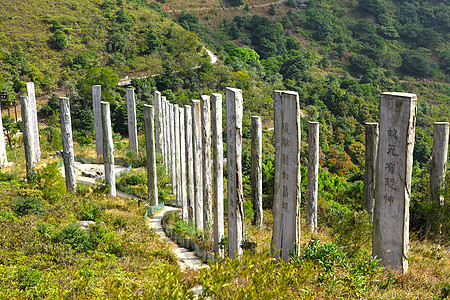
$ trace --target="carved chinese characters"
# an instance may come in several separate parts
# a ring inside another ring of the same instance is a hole
[[[375,179],[376,180],[373,222],[373,255],[381,259],[384,265],[392,269],[406,272],[408,268],[409,226],[409,205],[411,189],[411,179],[417,100],[416,95],[403,93],[382,93],[380,104],[380,123],[378,157]]]

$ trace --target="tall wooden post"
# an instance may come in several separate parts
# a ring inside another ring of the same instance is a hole
[[[252,126],[251,157],[252,161],[251,170],[251,178],[252,202],[254,214],[253,225],[261,229],[263,222],[262,192],[262,124],[261,117],[257,116],[252,116]]]
[[[289,258],[291,252],[299,255],[300,245],[300,146],[301,141],[300,118],[300,106],[298,93],[287,91],[274,91],[275,150],[275,181],[273,210],[274,220],[273,230],[272,249],[277,259],[281,258],[286,262]]]
[[[164,104],[164,127],[165,129],[164,134],[165,144],[164,142],[165,151],[164,149],[165,154],[164,161],[166,169],[166,171],[170,172],[170,162],[171,158],[170,151],[170,135],[169,114],[169,104],[167,100],[166,102],[166,97],[162,96],[162,101]]]
[[[155,132],[156,150],[161,153],[162,153],[163,134],[162,132],[163,128],[162,121],[162,109],[161,94],[159,91],[155,91],[154,93],[154,97],[155,117],[154,115],[155,123]]]
[[[202,145],[201,122],[201,106],[200,101],[196,100],[192,100],[192,120],[193,142],[193,153],[194,187],[195,217],[196,229],[204,230],[203,215],[203,211],[204,207],[203,202],[203,190],[202,183],[203,185],[202,174],[202,151],[203,147]]]
[[[1,113],[1,109],[0,111],[0,167],[4,166],[8,163],[7,156],[6,148],[5,137],[3,129]]]
[[[224,251],[220,248],[219,244],[224,236],[224,221],[223,186],[223,152],[222,129],[222,95],[213,93],[211,98],[212,118],[212,135],[213,157],[213,191],[214,227],[214,252],[218,255],[223,257]]]
[[[175,127],[174,104],[170,103],[169,106],[169,120],[170,132],[169,136],[170,142],[170,157],[171,155],[170,164],[170,168],[172,179],[172,193],[176,195],[177,195],[177,188],[176,155],[176,149],[175,128]]]
[[[192,119],[192,111],[191,106],[185,105],[185,130],[186,152],[186,181],[187,191],[186,195],[188,208],[188,220],[195,222],[195,212],[194,179],[194,174],[193,137],[192,132],[193,128]]]
[[[25,148],[26,167],[27,181],[29,182],[34,180],[36,172],[36,157],[34,153],[35,150],[33,136],[33,126],[32,115],[30,107],[29,98],[25,96],[20,96],[21,104],[22,126],[23,132],[24,150]]]
[[[103,102],[102,100],[101,105],[102,120],[103,138],[103,156],[105,172],[105,179],[107,183],[110,188],[110,196],[116,197],[115,175],[114,170],[114,146],[112,134],[112,130],[110,112],[110,106],[108,102]]]
[[[151,206],[158,205],[158,193],[157,180],[156,163],[155,142],[155,138],[154,133],[155,125],[154,118],[155,116],[154,107],[149,105],[144,105],[144,110],[143,114],[144,118],[145,136],[146,143],[147,165],[147,175],[148,195],[149,205]]]
[[[94,125],[96,144],[97,158],[102,158],[103,156],[103,131],[102,127],[101,106],[101,85],[93,85],[92,88],[93,107],[94,121]]]
[[[182,205],[181,177],[180,144],[180,133],[179,114],[178,105],[174,103],[173,107],[174,129],[175,152],[175,164],[176,186],[176,195],[177,203],[178,205]]]
[[[375,172],[377,156],[378,148],[379,134],[379,130],[378,123],[366,123],[365,128],[365,170],[364,187],[364,191],[363,208],[367,211],[370,216],[371,224],[373,219],[374,194],[375,190]]]
[[[76,191],[76,180],[75,165],[73,144],[72,131],[71,119],[69,103],[69,99],[64,97],[60,97],[60,118],[62,138],[63,150],[63,156],[65,173],[65,177],[66,187],[68,191]]]
[[[411,194],[411,180],[415,131],[415,123],[417,111],[417,98],[416,94],[398,93],[382,93],[380,104],[380,133],[376,174],[375,201],[373,219],[372,248],[372,255],[382,259],[382,263],[387,267],[402,273],[407,272],[408,268],[409,226],[409,206]]]
[[[186,184],[187,180],[186,175],[186,145],[185,122],[185,117],[184,108],[180,107],[178,108],[180,135],[180,162],[181,170],[180,191],[180,195],[182,207],[182,214],[183,220],[188,221],[188,211],[187,192],[187,188]]]
[[[242,91],[234,88],[226,88],[227,142],[227,156],[228,178],[228,251],[229,257],[233,259],[242,254],[241,244],[244,238],[243,190],[241,157],[242,149],[242,128],[243,104]]]
[[[212,223],[213,218],[212,197],[212,173],[211,169],[212,165],[211,160],[211,121],[210,100],[210,96],[203,95],[201,100],[202,112],[201,110],[202,131],[203,157],[202,161],[203,177],[203,190],[204,212],[203,216],[205,229],[209,230]]]
[[[429,201],[433,201],[442,205],[444,204],[444,198],[440,191],[444,186],[444,182],[446,171],[446,167],[448,154],[449,134],[449,122],[434,122],[434,133],[432,153],[430,176]]]
[[[35,91],[35,87],[33,82],[27,82],[26,85],[28,97],[28,103],[30,106],[30,120],[32,128],[32,133],[35,161],[37,162],[41,160],[41,155],[39,135],[39,130],[37,114],[36,102]]]
[[[314,233],[317,228],[317,213],[318,183],[319,161],[319,122],[308,122],[308,166],[307,189],[307,210],[306,219],[309,226],[310,231]]]
[[[138,152],[137,130],[136,115],[136,107],[135,102],[134,89],[128,88],[126,90],[127,109],[128,119],[129,146],[129,149],[132,151]]]

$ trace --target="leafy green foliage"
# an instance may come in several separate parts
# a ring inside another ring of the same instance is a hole
[[[22,216],[28,214],[32,214],[41,215],[44,211],[43,205],[42,203],[42,199],[38,197],[28,197],[18,196],[14,198],[12,208],[14,212],[20,216]]]

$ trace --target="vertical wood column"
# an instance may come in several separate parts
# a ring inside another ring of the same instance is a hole
[[[30,111],[30,119],[32,131],[33,145],[34,149],[35,161],[37,162],[41,160],[41,154],[39,136],[39,130],[37,114],[36,102],[35,91],[35,87],[33,82],[27,82],[26,85],[28,100],[29,107]]]
[[[212,196],[212,173],[211,169],[212,165],[211,160],[211,119],[210,100],[210,96],[203,95],[201,101],[202,109],[201,113],[202,125],[202,133],[203,155],[202,163],[203,175],[203,190],[204,212],[203,216],[205,229],[209,231],[213,219]]]
[[[213,163],[213,198],[214,220],[214,252],[223,258],[224,251],[220,249],[219,244],[224,236],[224,221],[223,186],[223,151],[222,128],[222,95],[213,93],[211,98],[212,118],[212,135],[213,157],[212,161]]]
[[[111,124],[110,109],[110,104],[107,102],[101,102],[102,123],[103,135],[103,156],[105,172],[105,179],[110,188],[110,196],[116,197],[115,175],[114,168],[114,146],[112,134],[113,133]]]
[[[3,129],[1,114],[1,109],[0,111],[0,167],[5,166],[8,162],[7,157],[6,146],[5,137]]]
[[[375,172],[377,156],[378,149],[379,135],[379,130],[378,123],[366,123],[365,128],[365,168],[364,187],[364,191],[363,208],[367,211],[370,216],[371,224],[373,219],[374,194],[375,190]]]
[[[409,226],[409,206],[411,194],[411,180],[416,117],[417,111],[417,98],[416,94],[398,93],[382,93],[380,103],[380,133],[376,174],[375,201],[373,219],[372,248],[372,255],[382,259],[382,263],[387,267],[402,273],[407,272],[408,268]]]
[[[318,189],[319,158],[319,122],[308,122],[308,166],[307,189],[307,211],[306,220],[309,227],[310,231],[314,233],[317,228],[317,211]]]
[[[449,134],[449,122],[434,122],[434,133],[431,164],[430,178],[429,201],[433,201],[442,205],[444,204],[444,196],[439,192],[444,186],[444,182],[446,171],[446,167],[448,154]]]
[[[180,152],[180,133],[179,114],[178,105],[174,103],[173,107],[174,127],[174,131],[175,153],[175,165],[176,187],[176,195],[177,203],[178,205],[182,205],[181,185],[181,175]]]
[[[254,214],[253,225],[261,229],[263,222],[262,192],[262,124],[261,117],[257,116],[252,116],[252,126],[251,157],[252,161],[251,170],[251,179],[252,201],[253,208]]]
[[[202,183],[203,185],[202,174],[202,142],[201,119],[201,106],[200,101],[196,100],[192,100],[192,121],[193,143],[193,156],[194,190],[195,216],[195,220],[196,228],[202,230],[204,229],[203,216],[203,190]]]
[[[20,96],[21,104],[22,125],[24,146],[25,152],[27,181],[31,182],[34,180],[36,172],[36,157],[34,153],[35,149],[34,147],[33,134],[33,128],[32,124],[33,124],[31,111],[30,107],[29,98],[25,96]]]
[[[241,244],[244,238],[243,209],[243,196],[242,173],[241,157],[242,149],[242,128],[243,104],[242,91],[234,88],[226,88],[226,113],[227,117],[226,121],[227,127],[227,157],[228,179],[228,187],[227,191],[228,201],[228,251],[229,257],[233,259],[242,254]]]
[[[182,214],[183,220],[188,221],[188,211],[187,192],[187,188],[186,184],[187,180],[186,175],[186,145],[185,122],[185,115],[184,108],[180,107],[178,109],[179,117],[180,139],[180,157],[181,173],[181,177],[180,184],[181,182],[180,195],[182,207]]]
[[[138,152],[137,130],[136,117],[136,107],[135,102],[134,89],[128,88],[126,90],[127,109],[128,119],[129,146],[129,149],[132,151]]]
[[[194,169],[193,142],[193,138],[192,131],[193,127],[192,120],[192,111],[191,106],[185,105],[185,126],[186,156],[186,181],[187,191],[186,195],[188,208],[188,220],[195,222],[195,213],[194,179]]]
[[[174,105],[170,103],[169,104],[169,120],[170,132],[169,136],[170,142],[170,170],[172,178],[172,193],[176,195],[177,195],[177,178],[176,173],[177,175],[176,168],[176,155],[175,148],[176,150],[175,131],[175,126]]]
[[[170,135],[169,114],[169,105],[167,101],[166,102],[166,97],[162,96],[162,101],[164,104],[164,127],[165,129],[164,134],[165,144],[164,142],[165,151],[164,149],[165,154],[164,161],[166,169],[166,171],[170,172],[170,157],[171,159],[170,152]]]
[[[149,105],[144,105],[144,112],[143,112],[145,131],[146,148],[147,160],[147,175],[148,195],[149,205],[151,206],[158,205],[158,195],[157,180],[156,163],[155,140],[154,135],[155,125],[154,118],[155,116],[154,107]]]
[[[97,158],[102,158],[103,156],[103,131],[102,127],[101,106],[101,85],[93,85],[92,88],[93,109],[94,121],[94,125],[96,144]]]
[[[63,150],[63,156],[65,173],[65,177],[66,187],[68,191],[76,191],[76,179],[75,166],[74,153],[72,131],[71,118],[69,102],[69,99],[64,97],[60,97],[60,118],[62,138]]]
[[[162,117],[162,109],[161,94],[159,91],[155,91],[154,93],[154,97],[155,117],[154,115],[155,123],[155,132],[156,150],[161,153],[163,152],[162,148],[163,140],[163,135],[162,130],[163,132]]]
[[[300,109],[298,93],[287,91],[274,91],[275,150],[275,175],[274,204],[273,209],[274,221],[272,247],[277,259],[288,260],[291,252],[299,255],[300,245],[300,146],[301,141],[300,118]]]

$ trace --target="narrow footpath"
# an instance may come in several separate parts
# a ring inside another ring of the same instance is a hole
[[[179,210],[179,208],[171,207],[166,205],[163,210],[159,211],[153,215],[150,219],[150,228],[154,229],[163,239],[172,244],[176,256],[178,257],[180,266],[183,271],[188,268],[198,270],[208,266],[202,262],[195,254],[195,253],[185,248],[179,246],[168,237],[165,233],[162,227],[162,220],[163,216],[166,212],[175,210]]]

